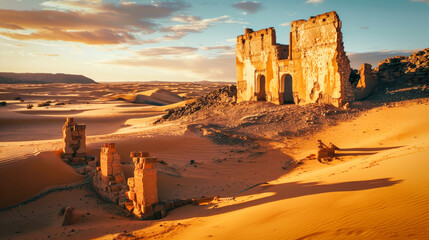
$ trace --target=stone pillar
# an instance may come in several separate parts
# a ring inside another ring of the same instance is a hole
[[[101,174],[102,176],[118,183],[123,183],[124,181],[123,177],[122,176],[122,172],[120,162],[120,157],[118,153],[116,151],[116,144],[114,143],[106,143],[101,147],[100,160],[100,164]]]
[[[86,155],[86,138],[85,134],[86,126],[84,125],[79,125],[75,122],[73,118],[67,118],[67,119],[62,129],[63,131],[63,141],[64,143],[63,148],[64,160],[73,163],[84,163]]]
[[[157,179],[157,172],[155,168],[155,164],[158,158],[149,157],[149,153],[145,152],[131,152],[130,156],[135,164],[134,177],[128,179],[128,185],[130,190],[127,194],[128,198],[133,201],[134,209],[134,214],[138,216],[142,216],[142,214],[152,214],[153,209],[152,205],[158,202]]]

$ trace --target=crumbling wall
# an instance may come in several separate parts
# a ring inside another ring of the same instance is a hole
[[[353,100],[353,92],[350,84],[348,80],[350,73],[350,66],[349,61],[345,53],[342,40],[341,25],[338,15],[334,12],[330,12],[313,17],[306,21],[302,20],[295,21],[291,23],[291,39],[292,59],[295,63],[294,68],[294,87],[293,91],[297,93],[300,103],[327,103],[336,106],[341,106],[344,102]]]
[[[350,73],[350,64],[343,47],[341,28],[341,22],[336,12],[330,12],[305,20],[291,22],[290,45],[277,44],[275,30],[271,28],[260,30],[255,32],[250,29],[245,29],[245,34],[237,37],[236,52],[237,84],[237,102],[261,100],[278,104],[282,104],[291,97],[296,104],[317,103],[326,103],[338,106],[354,100],[354,91],[348,80]],[[265,85],[261,86],[261,79],[265,78]],[[291,84],[286,83],[288,78],[292,78]],[[286,91],[293,97],[287,96]],[[265,89],[265,94],[260,93]]]
[[[263,87],[265,90],[265,99],[270,102],[278,101],[278,77],[275,73],[275,69],[278,58],[282,58],[287,55],[288,47],[287,45],[276,45],[276,36],[274,28],[269,28],[254,32],[252,29],[246,29],[244,35],[237,37],[236,54],[237,80],[237,102],[248,101],[258,101],[258,94],[262,92],[259,84],[258,86],[258,81],[260,81],[262,76],[265,78],[265,83]]]
[[[132,208],[128,209],[134,213],[137,217],[152,216],[154,213],[154,204],[158,203],[157,175],[157,172],[155,168],[156,158],[149,157],[149,153],[145,152],[131,152],[130,156],[133,160],[135,166],[134,173],[134,177],[128,179],[128,184],[129,190],[126,194],[133,204]]]
[[[372,66],[369,64],[365,63],[360,67],[359,72],[360,79],[356,87],[356,100],[362,100],[368,97],[372,92],[377,84],[377,78],[376,73],[372,70]]]
[[[123,204],[126,200],[125,194],[127,186],[125,182],[125,178],[120,165],[120,159],[119,155],[116,150],[116,143],[105,143],[101,148],[99,165],[94,173],[93,178],[93,185],[95,189],[100,196],[106,200],[110,201],[117,204]]]
[[[70,163],[75,164],[80,164],[86,162],[86,138],[85,133],[86,125],[80,125],[75,122],[73,118],[68,118],[62,128],[63,134],[63,160]]]

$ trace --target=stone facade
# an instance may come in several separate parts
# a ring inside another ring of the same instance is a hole
[[[67,118],[67,119],[62,129],[63,131],[63,139],[64,143],[63,148],[63,160],[69,163],[74,164],[80,164],[86,162],[86,138],[85,133],[86,125],[80,125],[75,122],[73,118]]]
[[[157,172],[155,168],[155,164],[157,160],[157,158],[150,157],[148,152],[131,152],[130,156],[133,160],[135,166],[134,173],[134,177],[128,178],[128,182],[129,192],[127,192],[127,197],[131,200],[133,204],[132,209],[128,209],[134,213],[137,217],[145,218],[145,216],[150,216],[154,215],[154,206],[158,201],[157,176]]]
[[[341,22],[335,11],[312,17],[308,20],[298,20],[291,23],[289,45],[276,44],[276,34],[274,28],[263,29],[255,32],[251,29],[246,29],[245,34],[237,37],[236,52],[237,84],[237,101],[265,101],[277,104],[292,103],[298,104],[317,103],[325,103],[339,106],[354,100],[354,92],[348,79],[350,74],[350,63],[345,53],[342,40]]]
[[[127,186],[125,182],[125,178],[121,168],[120,161],[120,157],[116,150],[116,143],[106,143],[101,147],[99,167],[97,167],[93,177],[93,184],[95,189],[100,196],[106,200],[119,204],[124,203],[126,200],[125,194]]]

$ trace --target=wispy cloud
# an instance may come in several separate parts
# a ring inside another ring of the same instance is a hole
[[[144,49],[137,52],[138,55],[145,56],[163,56],[172,55],[176,56],[181,55],[186,55],[193,54],[197,52],[198,48],[190,47],[177,46],[175,47],[157,47]]]
[[[313,4],[317,5],[315,4],[320,4],[324,2],[324,0],[306,0],[305,3]]]
[[[286,22],[281,24],[279,25],[281,26],[290,26],[290,22]]]
[[[429,6],[429,0],[410,0],[413,2],[424,2],[428,4]]]
[[[226,16],[215,17],[217,18],[203,19],[199,18],[201,17],[189,16],[181,16],[172,18],[173,22],[174,21],[182,23],[180,24],[175,25],[164,27],[160,30],[164,32],[183,33],[187,33],[191,32],[195,33],[197,32],[201,32],[209,27],[215,23],[234,23],[234,22],[229,16],[225,15]]]
[[[258,12],[261,8],[262,6],[260,2],[254,1],[240,1],[242,2],[237,2],[233,4],[232,3],[232,7],[246,11],[243,13],[245,14],[250,13],[254,13]]]
[[[235,65],[235,52],[232,52],[233,47],[227,46],[210,46],[197,48],[181,46],[179,47],[165,47],[149,48],[134,52],[134,56],[123,58],[99,62],[101,64],[108,64],[132,67],[149,67],[161,69],[164,71],[185,73],[188,75],[193,75],[196,79],[200,79],[224,81],[233,81],[235,78],[235,67],[230,67]],[[217,54],[210,57],[198,53],[198,50],[207,51],[220,51],[220,54]]]

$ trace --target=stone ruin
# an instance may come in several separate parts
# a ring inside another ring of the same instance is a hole
[[[125,183],[125,177],[122,171],[120,163],[120,157],[116,150],[116,143],[105,143],[101,148],[99,165],[96,169],[93,176],[93,185],[98,194],[104,199],[117,204],[123,204],[127,200],[125,194],[127,187]]]
[[[317,103],[331,104],[338,107],[348,102],[353,102],[355,93],[349,81],[350,70],[350,64],[343,47],[341,27],[341,22],[336,12],[330,12],[303,20],[291,21],[291,31],[289,37],[289,45],[276,44],[276,34],[274,28],[269,28],[257,31],[246,29],[245,34],[237,37],[236,50],[237,90],[237,102],[250,101],[265,101],[277,104],[292,103],[298,104]]]
[[[412,53],[409,57],[401,56],[397,56],[381,61],[374,70],[370,64],[365,63],[360,67],[358,79],[356,80],[357,84],[356,100],[362,100],[367,98],[373,93],[384,89],[385,88],[408,87],[422,85],[429,85],[429,48]]]
[[[68,117],[62,129],[63,133],[63,139],[64,143],[63,148],[63,160],[68,163],[73,164],[79,164],[86,163],[86,138],[85,133],[86,125],[80,125],[74,121],[74,119]]]
[[[153,215],[153,205],[158,203],[157,175],[155,167],[155,163],[157,162],[157,158],[150,157],[149,153],[145,152],[131,152],[130,156],[133,160],[135,166],[134,171],[134,177],[128,178],[128,183],[129,191],[126,193],[128,198],[132,201],[133,207],[129,210],[133,212],[136,216],[141,217],[145,215]]]

